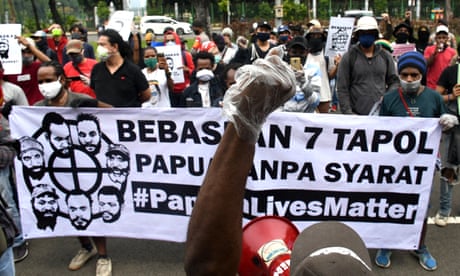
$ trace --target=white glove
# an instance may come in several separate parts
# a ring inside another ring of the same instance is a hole
[[[80,74],[80,78],[85,85],[90,86],[90,78],[82,74]]]
[[[460,124],[459,123],[457,116],[445,113],[446,114],[442,114],[439,120],[439,122],[442,127],[443,131],[450,129],[456,125]]]
[[[238,135],[242,139],[255,144],[259,136],[263,124],[270,113],[275,110],[294,95],[296,84],[294,73],[290,67],[277,56],[269,56],[264,59],[258,59],[251,65],[247,65],[240,68],[236,73],[235,79],[236,83],[229,88],[224,96],[223,105],[223,112],[234,125]]]

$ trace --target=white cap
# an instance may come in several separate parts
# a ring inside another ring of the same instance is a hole
[[[440,26],[437,26],[436,30],[436,34],[440,33],[441,32],[446,32],[444,33],[449,34],[449,30],[447,26],[442,25],[438,25]]]
[[[233,38],[233,32],[231,28],[227,27],[223,29],[221,33],[223,35],[229,35],[231,39],[232,36]]]
[[[374,30],[379,31],[377,22],[375,18],[370,16],[363,16],[358,20],[357,25],[355,31],[366,30]]]

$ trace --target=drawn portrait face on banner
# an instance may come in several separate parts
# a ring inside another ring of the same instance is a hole
[[[51,147],[57,156],[65,158],[65,157],[69,157],[72,144],[71,140],[69,127],[63,117],[59,113],[51,112],[46,114],[42,122],[42,127],[49,142]]]
[[[39,184],[34,187],[31,200],[33,211],[36,217],[37,221],[37,228],[44,230],[49,227],[52,230],[54,230],[59,210],[58,201],[57,201],[59,197],[56,193],[54,188],[47,184]]]
[[[0,39],[0,58],[7,59],[8,59],[9,55],[8,56],[9,48],[8,40],[4,39]]]
[[[100,211],[102,214],[102,218],[104,222],[109,223],[113,222],[118,220],[121,214],[121,208],[123,204],[123,198],[119,190],[112,186],[104,186],[99,190],[98,195],[98,199]]]
[[[91,200],[89,196],[81,191],[75,190],[67,194],[66,201],[68,209],[69,217],[72,225],[78,230],[86,230],[90,224],[92,220],[91,207]]]
[[[98,118],[91,114],[82,113],[77,116],[77,124],[78,140],[82,150],[83,150],[90,154],[95,154],[99,153],[101,146],[101,132],[99,124]]]
[[[129,152],[127,148],[123,145],[119,144],[113,144],[109,146],[109,149],[106,154],[107,158],[107,166],[109,178],[115,183],[123,184],[127,181],[127,177],[129,174],[130,167],[129,164]]]
[[[20,143],[20,149],[19,158],[23,165],[23,169],[24,175],[29,176],[33,179],[36,180],[40,179],[44,176],[45,172],[45,162],[43,148],[42,144],[33,138],[29,137],[23,137],[19,139]]]

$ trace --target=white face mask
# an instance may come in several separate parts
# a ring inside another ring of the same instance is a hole
[[[98,57],[100,61],[104,62],[107,61],[110,56],[109,51],[108,49],[100,45],[98,45],[96,51]]]
[[[62,85],[59,78],[57,81],[47,83],[43,83],[38,85],[39,90],[44,97],[44,98],[49,100],[53,99],[58,95],[62,88]]]
[[[166,46],[172,46],[176,45],[176,43],[172,41],[168,41],[165,45]]]
[[[197,79],[199,79],[201,81],[207,82],[214,78],[214,74],[211,70],[207,69],[203,69],[199,71],[196,74]]]

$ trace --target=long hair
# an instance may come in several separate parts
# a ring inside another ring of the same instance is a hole
[[[132,55],[133,55],[132,51],[127,42],[125,42],[121,36],[116,30],[110,29],[106,29],[100,33],[100,36],[104,36],[108,37],[108,39],[111,45],[117,44],[120,54],[124,59],[128,59],[132,60]]]

